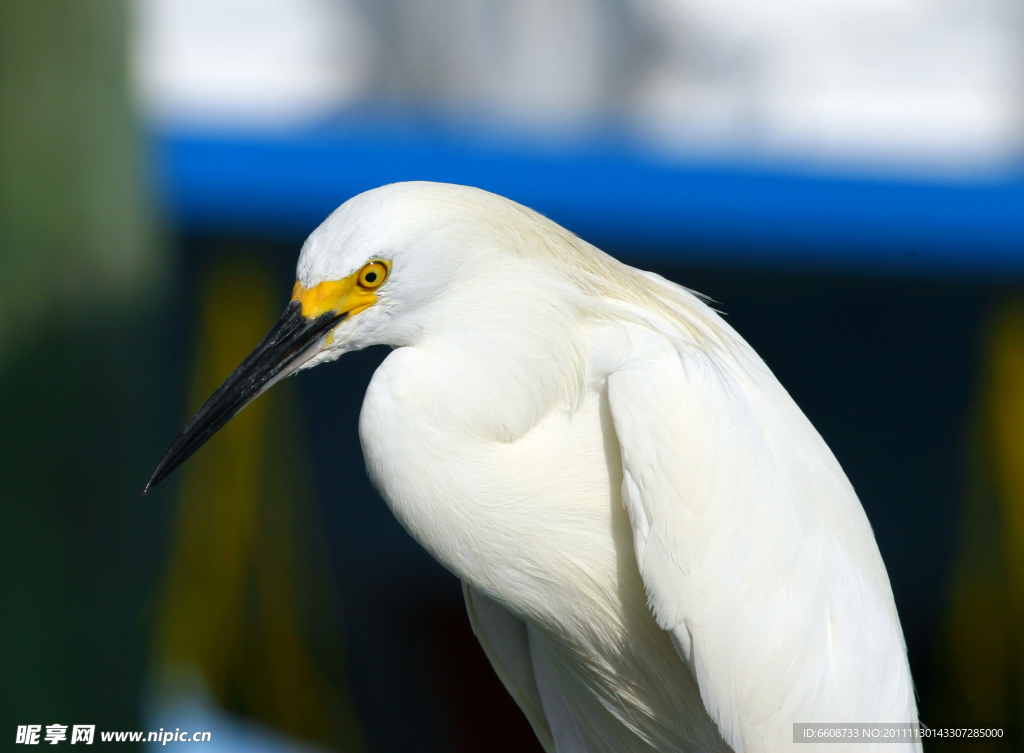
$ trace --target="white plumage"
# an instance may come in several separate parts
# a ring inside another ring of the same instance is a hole
[[[793,744],[793,722],[917,722],[915,700],[901,629],[883,562],[856,494],[823,440],[753,350],[698,296],[660,277],[625,266],[529,209],[475,188],[410,182],[372,190],[345,203],[308,238],[298,263],[299,292],[351,278],[376,259],[389,269],[373,300],[316,341],[283,375],[375,343],[395,347],[371,379],[360,418],[360,434],[370,476],[402,525],[464,584],[469,617],[486,653],[549,753],[616,753],[707,750],[752,753],[817,747]]]

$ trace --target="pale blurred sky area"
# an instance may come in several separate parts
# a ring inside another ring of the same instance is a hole
[[[415,121],[475,123],[498,130],[563,137],[610,131],[675,154],[762,160],[775,159],[924,171],[979,171],[1018,166],[1024,140],[1024,5],[1015,0],[464,0],[136,0],[134,59],[140,97],[152,121],[161,127],[241,130],[294,129],[373,111]]]

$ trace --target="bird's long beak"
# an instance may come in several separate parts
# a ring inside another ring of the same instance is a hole
[[[280,318],[263,340],[202,406],[185,426],[163,455],[144,489],[144,495],[187,459],[232,418],[264,391],[296,370],[320,350],[322,338],[338,323],[350,314],[352,310],[339,312],[322,305],[310,308],[308,296],[300,296],[298,285],[296,298],[291,301]]]

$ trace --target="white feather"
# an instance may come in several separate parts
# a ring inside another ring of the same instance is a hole
[[[750,753],[791,749],[794,722],[916,722],[914,698],[903,639],[884,567],[857,497],[830,451],[775,378],[738,335],[693,293],[621,264],[530,210],[477,189],[433,184],[400,184],[369,192],[347,203],[310,237],[298,262],[303,286],[347,276],[371,258],[388,258],[393,269],[376,305],[338,327],[319,359],[378,342],[396,347],[375,374],[365,399],[359,428],[370,475],[407,531],[465,583],[470,617],[490,659],[550,753],[721,750]]]

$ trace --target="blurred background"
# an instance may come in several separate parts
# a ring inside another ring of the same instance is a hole
[[[335,207],[360,191],[395,180],[426,179],[476,185],[532,206],[619,258],[708,294],[766,360],[830,444],[860,494],[886,561],[906,636],[925,724],[1002,727],[1006,736],[985,749],[1024,749],[1024,19],[1017,0],[413,0],[0,0],[0,636],[0,715],[6,736],[19,724],[96,724],[98,730],[210,729],[209,751],[540,751],[470,633],[458,584],[404,533],[366,481],[355,427],[363,391],[384,350],[357,353],[280,385],[251,406],[151,496],[139,496],[150,470],[186,418],[253,347],[286,304],[302,239]]]

